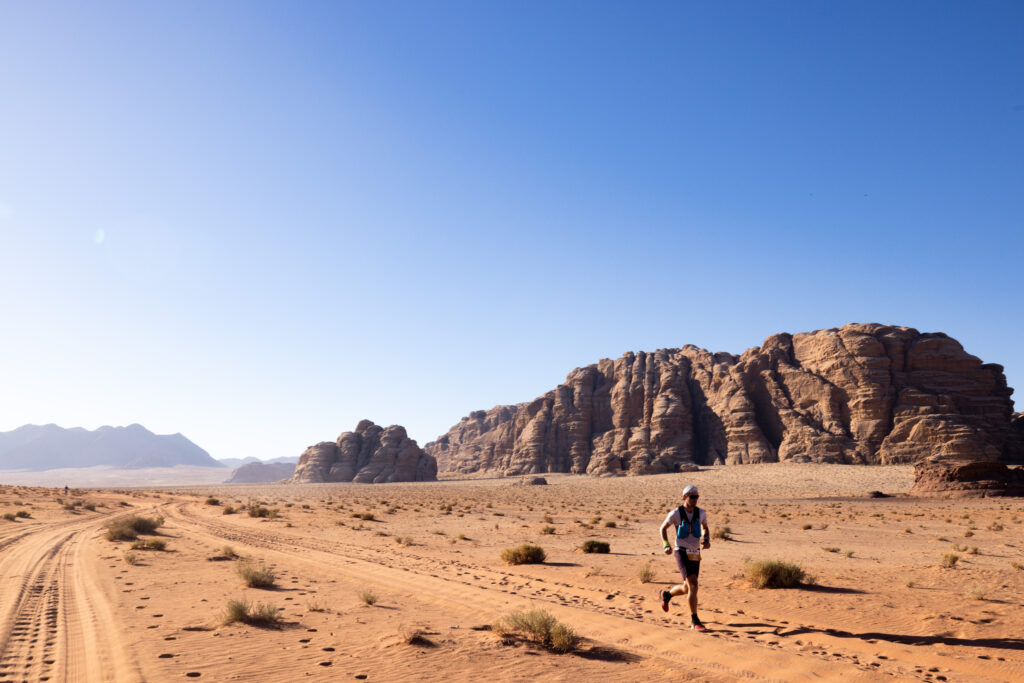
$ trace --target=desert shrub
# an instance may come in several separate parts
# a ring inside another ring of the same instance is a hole
[[[1024,563],[1022,563],[1015,561],[1011,561],[1010,563],[1012,568],[1013,568],[1020,571],[1024,571]]]
[[[135,540],[139,534],[153,534],[165,521],[162,516],[153,517],[133,516],[112,521],[107,524],[107,539],[112,541],[125,540]]]
[[[941,563],[943,567],[952,568],[956,565],[960,558],[960,556],[955,553],[947,553],[943,555]]]
[[[464,540],[469,540],[467,536],[463,533],[460,533],[456,535],[457,540],[461,540],[466,541]]]
[[[211,496],[206,499],[205,504],[213,506],[219,506],[221,503],[219,499]]]
[[[754,588],[788,588],[797,586],[806,579],[806,573],[799,565],[777,560],[748,560],[744,565],[744,573]]]
[[[276,576],[273,570],[267,567],[265,563],[260,563],[258,566],[251,562],[243,562],[238,565],[237,571],[243,579],[248,587],[259,588],[268,588],[275,586]]]
[[[718,539],[727,541],[732,539],[732,531],[730,527],[724,525],[722,526],[716,526],[712,533],[712,537]]]
[[[225,515],[234,514],[238,512],[238,511],[235,507],[229,504],[230,505],[225,505],[221,513]]]
[[[615,521],[610,521],[610,520],[605,522],[604,526],[607,528],[617,528],[617,525]]]
[[[352,514],[352,517],[365,521],[374,521],[375,517],[373,513],[367,512],[357,512]]]
[[[422,645],[431,646],[434,644],[426,637],[426,633],[418,628],[402,625],[398,629],[399,636],[404,643],[408,645]]]
[[[224,625],[238,622],[256,625],[263,625],[276,623],[280,621],[279,608],[267,603],[253,604],[243,600],[230,600],[227,604],[223,620]]]
[[[541,533],[547,535],[551,535],[555,533],[555,527],[551,526],[546,526],[541,529]]]
[[[400,545],[407,546],[411,546],[415,544],[412,537],[395,536],[395,541]]]
[[[1004,529],[1003,525],[998,522],[992,522],[988,527],[987,526],[988,530],[998,532]]]
[[[545,648],[558,653],[566,653],[575,650],[579,643],[579,638],[571,627],[559,622],[545,610],[534,610],[526,612],[514,613],[498,621],[491,629],[505,637],[512,635],[519,635]]]
[[[153,538],[149,539],[138,539],[133,542],[130,547],[136,550],[155,550],[162,551],[166,549],[166,542],[162,539]]]
[[[16,521],[17,517],[14,513],[4,513],[3,516],[4,519],[10,521]]]
[[[31,514],[27,511],[23,510],[20,510],[15,513],[15,517],[20,518],[30,518]]]
[[[136,565],[138,561],[138,556],[133,553],[128,552],[124,554],[123,558],[126,563],[130,565]]]
[[[221,554],[225,557],[232,558],[236,558],[239,556],[231,545],[225,545],[221,550]]]
[[[975,600],[985,600],[987,596],[987,592],[984,587],[977,584],[972,584],[965,590],[964,597]]]
[[[802,525],[801,529],[807,531],[805,530],[810,530],[813,528],[812,524],[806,523]]]
[[[505,549],[502,553],[501,557],[506,563],[515,565],[544,563],[547,555],[541,547],[528,544],[524,544],[514,548]]]
[[[250,504],[247,508],[248,516],[255,518],[266,518],[271,516],[271,510],[265,507],[255,504]]]
[[[585,553],[610,553],[610,545],[608,542],[600,541],[593,539],[587,539],[581,546],[581,550]]]
[[[836,547],[823,547],[822,549],[826,552],[834,553],[838,553],[840,549]]]
[[[974,533],[970,530],[968,530],[964,532],[964,537],[967,538],[973,537]]]
[[[378,598],[375,593],[368,589],[364,589],[359,593],[359,597],[361,601],[366,605],[371,606],[377,602]]]
[[[652,582],[655,576],[655,570],[649,561],[640,567],[637,572],[637,576],[640,582],[645,584]]]
[[[83,508],[90,511],[95,511],[96,507],[96,504],[91,502],[86,502],[82,504]]]

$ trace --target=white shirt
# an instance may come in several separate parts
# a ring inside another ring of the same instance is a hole
[[[692,534],[681,539],[677,537],[675,543],[675,548],[679,549],[681,548],[694,550],[699,548],[702,538],[693,537]],[[674,508],[667,516],[665,522],[678,528],[682,523],[682,519],[678,508]],[[705,509],[698,507],[699,513],[699,520],[698,524],[702,527],[707,524],[707,517]],[[688,518],[692,517],[692,513],[687,513]],[[703,528],[700,532],[703,533]]]

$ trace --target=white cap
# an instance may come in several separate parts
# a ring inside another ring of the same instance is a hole
[[[683,493],[683,497],[686,497],[691,494],[699,494],[698,489],[695,485],[689,485],[684,488]]]

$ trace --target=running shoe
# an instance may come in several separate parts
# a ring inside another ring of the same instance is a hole
[[[659,595],[661,600],[661,607],[666,613],[669,609],[669,602],[671,598],[671,595],[668,591],[662,590]]]
[[[693,623],[691,626],[692,629],[699,632],[703,632],[707,630],[705,626],[701,623],[697,622],[698,623]]]

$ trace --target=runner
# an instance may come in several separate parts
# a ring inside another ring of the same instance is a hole
[[[710,537],[705,510],[697,507],[699,493],[696,486],[690,485],[683,490],[684,505],[670,512],[660,528],[664,554],[674,554],[677,566],[684,580],[682,584],[674,585],[668,590],[660,591],[661,606],[664,611],[668,612],[670,599],[674,596],[687,595],[691,614],[691,628],[697,631],[706,631],[697,614],[698,598],[698,579],[701,555],[701,544],[705,550],[710,547]],[[674,525],[677,529],[674,552],[668,541],[667,534],[668,528]]]

